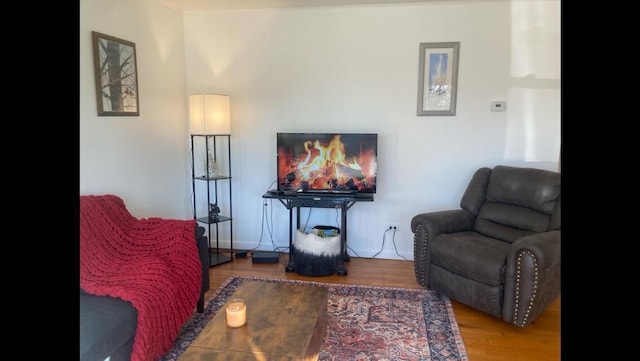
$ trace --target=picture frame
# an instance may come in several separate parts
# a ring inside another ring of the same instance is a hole
[[[456,112],[457,87],[459,54],[460,42],[436,42],[432,43],[420,43],[419,48],[419,75],[417,116],[454,116]]]
[[[139,116],[139,105],[136,54],[135,43],[97,32],[92,31],[94,67],[97,107],[98,116]]]

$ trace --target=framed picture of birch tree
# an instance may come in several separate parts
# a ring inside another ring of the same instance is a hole
[[[138,86],[135,43],[93,31],[92,35],[97,108],[99,116],[139,116]]]

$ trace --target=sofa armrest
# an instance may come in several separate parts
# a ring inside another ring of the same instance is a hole
[[[202,269],[202,279],[200,296],[198,300],[197,307],[197,312],[202,313],[204,310],[204,301],[205,293],[210,289],[209,272],[209,262],[210,262],[208,237],[204,235],[205,231],[205,228],[200,226],[196,226],[196,241],[200,258]]]
[[[98,296],[86,293],[81,288],[79,298],[79,361],[102,361],[109,357],[112,361],[130,360],[137,324],[138,312],[128,300],[106,296]]]
[[[414,270],[417,282],[424,287],[429,287],[427,274],[431,256],[431,241],[438,235],[444,233],[451,233],[471,230],[473,223],[474,217],[470,212],[460,209],[424,213],[414,216],[411,221],[411,229],[414,234]]]
[[[503,319],[520,327],[526,326],[542,312],[548,304],[555,300],[560,293],[561,271],[561,230],[556,230],[532,235],[518,239],[512,245],[506,264],[503,315]]]

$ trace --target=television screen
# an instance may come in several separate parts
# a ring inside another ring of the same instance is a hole
[[[375,193],[377,177],[377,134],[365,133],[277,133],[277,182],[279,190],[294,190],[306,192],[322,192]]]

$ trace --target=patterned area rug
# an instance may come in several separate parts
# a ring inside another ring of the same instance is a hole
[[[170,351],[160,361],[175,361],[223,306],[243,281],[248,279],[269,282],[283,282],[324,287],[328,288],[328,316],[326,330],[318,361],[469,361],[458,327],[450,300],[437,292],[421,289],[346,285],[320,282],[272,279],[259,277],[229,277],[207,302],[203,313],[194,315],[185,325]]]

